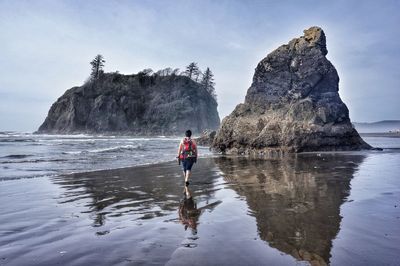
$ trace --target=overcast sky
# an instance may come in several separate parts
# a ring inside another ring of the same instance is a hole
[[[91,72],[89,63],[96,54],[102,54],[106,58],[105,71],[119,71],[125,74],[136,73],[145,68],[159,69],[169,67],[182,69],[192,61],[198,62],[201,69],[208,67],[214,72],[219,103],[219,112],[221,119],[230,113],[238,103],[243,102],[257,63],[278,46],[302,35],[303,30],[315,25],[322,27],[327,35],[328,58],[337,68],[340,78],[339,93],[349,109],[352,121],[366,122],[388,119],[400,119],[400,1],[235,1],[231,0],[223,1],[143,1],[36,1],[0,0],[0,130],[35,131],[43,121],[52,103],[69,88],[81,85]]]

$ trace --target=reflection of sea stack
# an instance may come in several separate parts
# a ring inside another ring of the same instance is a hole
[[[341,219],[340,212],[340,207],[349,194],[351,178],[364,157],[357,155],[348,156],[332,155],[327,155],[323,157],[301,156],[279,160],[249,160],[245,158],[217,158],[216,163],[223,173],[224,179],[229,182],[238,194],[245,197],[251,213],[256,219],[259,236],[271,246],[300,260],[308,261],[313,265],[324,265],[329,263],[332,241],[339,232]],[[334,167],[340,164],[340,168]]]
[[[304,32],[304,36],[296,38],[267,55],[256,68],[252,84],[248,90],[244,103],[237,105],[234,111],[224,119],[213,144],[214,148],[231,153],[238,153],[256,151],[269,151],[273,150],[294,152],[324,150],[354,150],[371,148],[361,138],[350,122],[348,109],[341,100],[338,91],[339,78],[336,69],[326,57],[327,51],[325,35],[322,29],[314,26]]]

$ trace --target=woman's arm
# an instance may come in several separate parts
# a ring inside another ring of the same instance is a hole
[[[181,154],[182,148],[182,142],[180,142],[178,149],[178,153],[177,157],[179,158]]]

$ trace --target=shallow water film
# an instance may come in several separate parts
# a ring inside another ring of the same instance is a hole
[[[185,189],[180,166],[172,162],[139,167],[55,176],[0,181],[1,216],[0,231],[0,264],[8,265],[224,265],[398,265],[400,250],[400,154],[396,151],[385,152],[351,153],[316,153],[268,159],[257,159],[222,157],[200,159],[194,167],[190,185]]]

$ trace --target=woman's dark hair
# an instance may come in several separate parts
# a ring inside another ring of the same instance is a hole
[[[187,137],[191,137],[192,133],[191,130],[187,130],[185,133],[186,138]]]

